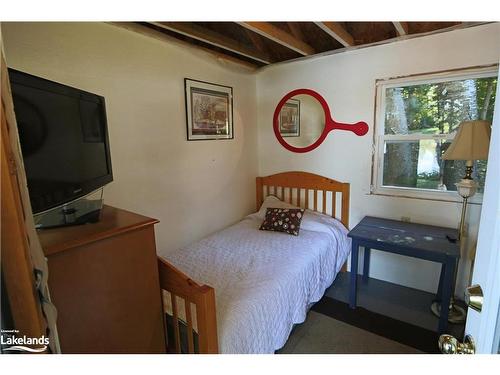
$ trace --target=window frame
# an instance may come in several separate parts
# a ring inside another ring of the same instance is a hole
[[[375,80],[375,100],[374,127],[372,149],[372,172],[370,190],[370,194],[377,195],[394,196],[412,198],[453,202],[461,202],[462,198],[454,191],[442,191],[431,189],[383,185],[384,151],[385,141],[418,141],[427,139],[432,140],[451,140],[455,137],[451,134],[421,135],[410,134],[406,135],[385,135],[386,88],[413,86],[459,80],[483,78],[498,77],[498,64],[430,73],[425,73],[391,78],[379,79]],[[478,204],[482,202],[483,193],[476,193],[468,202]]]

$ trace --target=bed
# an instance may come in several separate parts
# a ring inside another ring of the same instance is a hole
[[[349,183],[343,183],[307,172],[286,172],[256,179],[256,213],[249,215],[239,222],[178,251],[159,255],[160,284],[163,290],[164,308],[168,320],[166,324],[169,352],[208,353],[272,353],[284,346],[294,325],[304,322],[309,307],[319,300],[345,264],[350,248],[350,242],[347,235],[349,208]],[[267,207],[291,207],[291,205],[306,208],[301,224],[299,236],[259,230]],[[336,219],[339,205],[340,217]]]

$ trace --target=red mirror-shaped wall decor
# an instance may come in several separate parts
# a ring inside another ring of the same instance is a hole
[[[311,151],[318,147],[332,130],[338,129],[352,132],[359,136],[365,135],[368,131],[368,126],[366,122],[358,122],[354,124],[349,124],[337,122],[332,119],[329,107],[326,101],[320,94],[313,90],[309,89],[297,89],[290,92],[283,97],[278,104],[275,110],[273,118],[273,127],[275,135],[280,144],[290,151],[298,153],[303,153]],[[319,122],[322,129],[318,129]]]

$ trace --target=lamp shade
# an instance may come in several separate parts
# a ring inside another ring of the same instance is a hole
[[[442,158],[446,160],[486,160],[488,156],[490,138],[491,136],[491,129],[488,121],[480,120],[476,120],[474,121],[466,121],[461,123],[457,133],[453,141],[444,154]]]

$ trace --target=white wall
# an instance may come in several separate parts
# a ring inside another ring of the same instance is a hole
[[[189,243],[239,220],[255,208],[255,178],[257,174],[256,85],[255,74],[216,59],[212,55],[194,48],[157,40],[111,25],[98,23],[3,23],[2,28],[7,64],[11,67],[104,96],[106,100],[114,181],[105,190],[105,203],[157,218],[161,221],[156,227],[157,248],[171,250]],[[232,86],[234,91],[234,140],[186,142],[184,87],[185,77]]]
[[[461,204],[369,195],[371,167],[371,151],[373,136],[375,79],[498,63],[500,54],[500,24],[497,23],[419,38],[301,61],[271,66],[260,72],[257,78],[259,142],[259,175],[266,175],[287,170],[299,170],[308,171],[351,183],[351,228],[365,215],[371,215],[399,219],[403,216],[411,217],[411,221],[453,227],[458,225]],[[305,154],[296,154],[288,151],[277,142],[272,131],[272,118],[276,104],[287,92],[299,88],[314,89],[324,96],[330,107],[334,119],[344,122],[366,121],[370,126],[370,132],[364,137],[358,137],[351,133],[338,131],[330,134],[320,148]],[[440,266],[434,263],[373,251],[370,276],[428,291],[435,291],[438,283]],[[468,219],[473,237],[477,232],[480,206],[470,206]],[[464,272],[468,266],[464,263],[461,269],[457,294],[462,296],[463,284],[467,283]]]

